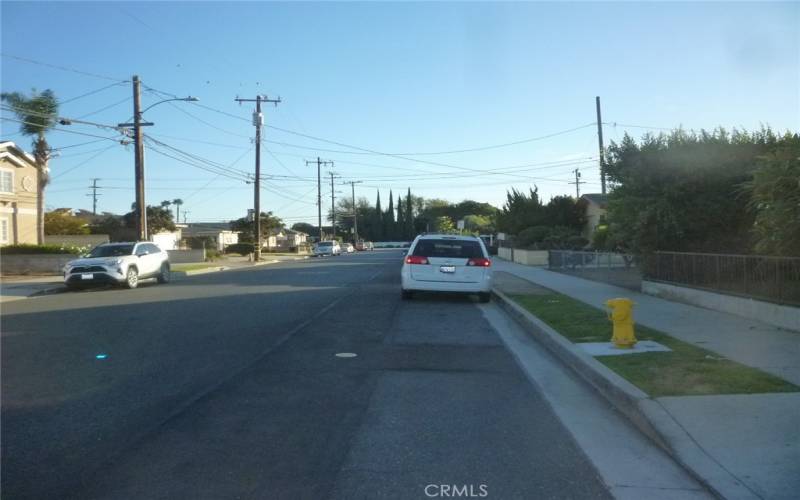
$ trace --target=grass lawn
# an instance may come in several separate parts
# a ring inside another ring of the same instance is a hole
[[[721,357],[714,353],[679,340],[653,329],[636,324],[635,331],[638,340],[654,340],[670,348],[673,352],[659,352],[614,356],[600,356],[596,359],[653,397],[666,396],[792,392],[800,391],[799,387],[772,375]],[[572,342],[601,342],[610,340],[612,333],[612,325],[603,312],[572,298],[554,292],[549,294],[511,295],[513,299]]]
[[[202,269],[222,267],[222,264],[210,262],[205,263],[176,264],[171,266],[171,271],[190,271]]]

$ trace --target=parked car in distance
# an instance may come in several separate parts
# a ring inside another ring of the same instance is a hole
[[[119,284],[131,289],[137,287],[141,279],[156,278],[159,283],[167,283],[170,279],[170,266],[168,253],[151,242],[102,243],[93,249],[84,257],[68,262],[63,269],[64,281],[67,287],[74,288],[82,285],[102,283],[118,285]]]
[[[477,294],[481,302],[489,302],[492,278],[491,260],[484,244],[479,238],[472,236],[444,235],[439,234],[418,235],[406,253],[401,271],[401,290],[403,299],[411,299],[414,292],[425,291]]]
[[[313,249],[314,256],[322,256],[327,255],[336,256],[341,254],[341,247],[337,241],[321,241],[316,244]]]
[[[346,253],[351,253],[355,252],[355,249],[352,243],[346,243],[342,245],[342,251]]]
[[[358,241],[355,246],[356,251],[369,251],[374,250],[374,246],[372,242],[366,241]]]

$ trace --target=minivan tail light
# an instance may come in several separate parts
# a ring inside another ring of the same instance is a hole
[[[486,267],[490,267],[491,265],[491,260],[484,258],[473,258],[468,260],[467,265],[468,266]]]
[[[410,255],[412,256],[407,256],[405,260],[406,264],[420,264],[424,265],[429,264],[429,262],[427,258],[423,256],[418,256]]]

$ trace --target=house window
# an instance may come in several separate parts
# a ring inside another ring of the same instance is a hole
[[[9,243],[9,218],[0,218],[0,244],[5,244]]]
[[[14,174],[12,170],[0,169],[0,192],[5,193],[14,193],[13,186]]]

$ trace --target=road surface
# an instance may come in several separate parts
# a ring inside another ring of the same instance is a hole
[[[540,391],[530,381],[488,320],[475,298],[423,296],[411,302],[399,299],[400,251],[383,250],[196,276],[166,285],[142,284],[139,289],[72,292],[3,304],[2,333],[2,487],[4,498],[268,498],[272,499],[441,498],[463,493],[490,498],[611,498],[610,490]]]

